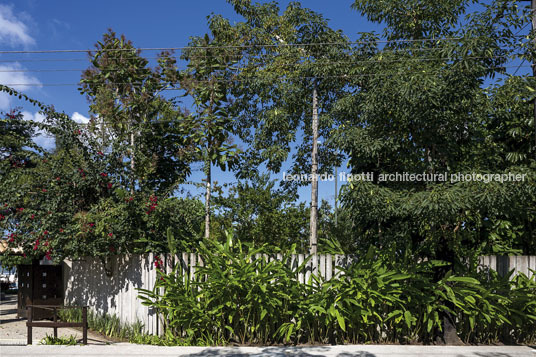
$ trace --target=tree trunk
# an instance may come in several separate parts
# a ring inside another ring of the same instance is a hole
[[[131,192],[134,192],[135,188],[135,176],[134,172],[135,168],[135,142],[134,132],[132,131],[130,135],[131,155],[131,161],[130,163],[132,174]]]
[[[438,333],[437,342],[449,345],[464,345],[464,344],[457,334],[455,316],[454,316],[448,312],[440,311],[439,316],[442,322],[442,331]],[[449,271],[454,269],[455,259],[455,253],[449,244],[447,236],[443,236],[438,247],[438,251],[436,253],[436,259],[450,263],[448,265],[436,268],[435,275],[435,280],[438,281],[442,279]],[[455,309],[454,303],[449,302],[445,302],[446,306],[453,310]]]

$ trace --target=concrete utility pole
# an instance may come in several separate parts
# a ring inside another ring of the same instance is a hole
[[[310,255],[317,255],[317,233],[318,201],[318,124],[318,106],[317,91],[316,86],[313,89],[313,97],[312,130],[312,167],[311,172],[312,176],[311,193],[311,205],[310,228]],[[316,262],[315,258],[312,265]]]
[[[339,168],[335,167],[335,187],[334,206],[334,211],[335,225],[337,228],[338,224],[338,176],[338,169]]]
[[[209,159],[205,165],[206,177],[205,190],[206,188],[205,197],[205,229],[204,238],[206,239],[210,238],[210,217],[211,209],[210,205],[211,195],[211,163]]]

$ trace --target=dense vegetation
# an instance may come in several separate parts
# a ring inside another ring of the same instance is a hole
[[[153,290],[141,290],[142,296],[146,304],[156,308],[162,315],[166,330],[165,340],[183,344],[216,344],[239,343],[243,344],[304,343],[434,343],[443,328],[442,313],[448,312],[456,318],[458,335],[465,343],[527,343],[536,339],[534,327],[536,320],[536,278],[529,279],[522,273],[509,281],[509,276],[501,277],[493,270],[476,272],[473,262],[448,273],[439,280],[435,279],[435,268],[447,263],[433,260],[416,264],[393,263],[390,256],[370,248],[368,254],[342,270],[337,278],[326,281],[314,275],[306,284],[297,282],[297,274],[305,268],[305,263],[297,267],[290,266],[291,250],[281,251],[283,258],[270,261],[255,256],[268,252],[265,247],[257,248],[229,238],[224,244],[213,241],[202,242],[199,252],[205,266],[197,268],[193,277],[178,264],[170,274],[160,271],[160,277]]]
[[[354,1],[351,8],[384,27],[384,33],[361,33],[356,40],[331,27],[323,15],[292,2],[283,10],[275,2],[255,4],[248,0],[228,0],[242,20],[234,23],[214,13],[208,18],[208,34],[193,37],[180,56],[187,68],[180,69],[174,53],[162,51],[153,67],[127,38],[108,30],[90,55],[90,66],[83,72],[79,90],[88,100],[92,120],[83,126],[49,106],[2,85],[0,90],[36,107],[44,118],[42,122],[24,120],[21,107],[2,114],[0,121],[0,229],[11,248],[23,250],[22,258],[7,251],[1,258],[4,265],[44,258],[56,261],[90,255],[105,259],[118,254],[200,251],[210,263],[198,272],[208,280],[185,283],[180,272],[162,276],[163,297],[146,292],[166,318],[171,338],[188,339],[187,343],[361,342],[366,341],[429,342],[455,334],[468,342],[524,342],[534,339],[534,282],[520,275],[511,281],[466,265],[480,254],[536,254],[536,122],[534,118],[535,77],[517,73],[523,61],[534,62],[534,31],[526,35],[530,12],[517,1],[430,0]],[[270,180],[270,174],[304,174],[314,171],[311,154],[315,132],[319,132],[318,173],[331,173],[346,163],[348,174],[372,173],[374,179],[346,182],[338,196],[340,207],[323,202],[318,209],[319,251],[341,250],[364,258],[343,272],[344,278],[318,284],[294,285],[291,272],[281,263],[246,262],[257,248],[267,253],[307,252],[316,209],[299,201],[298,188],[308,182]],[[521,182],[450,181],[451,174],[525,175]],[[187,195],[184,190],[195,163],[201,163],[205,174],[203,198]],[[445,180],[398,181],[379,178],[400,173],[447,175]],[[223,188],[213,179],[213,166],[233,172],[237,183]],[[55,149],[42,149],[31,139],[40,133],[55,137]],[[248,247],[245,251],[216,243],[225,241],[228,231]],[[187,108],[166,90],[177,90],[193,102],[192,108]],[[318,111],[318,129],[310,117]],[[180,308],[183,317],[173,315]]]

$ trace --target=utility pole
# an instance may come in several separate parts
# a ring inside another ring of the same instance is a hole
[[[205,171],[206,177],[205,190],[206,188],[205,195],[205,229],[204,238],[206,239],[210,238],[210,216],[211,210],[210,206],[211,194],[211,163],[209,158],[205,163]]]
[[[311,193],[311,205],[310,228],[310,255],[317,255],[317,228],[318,206],[318,108],[317,89],[315,84],[313,91],[313,97],[312,104],[313,108],[312,119],[312,167],[311,172],[312,176]],[[316,256],[313,261],[313,270],[316,262]]]
[[[336,165],[335,170],[335,188],[334,205],[335,225],[337,228],[338,224],[338,176],[338,169]]]

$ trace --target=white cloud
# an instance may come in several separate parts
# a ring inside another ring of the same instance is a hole
[[[11,87],[17,90],[22,91],[33,88],[37,88],[41,87],[41,82],[37,78],[27,74],[26,72],[20,72],[25,70],[19,63],[16,63],[8,65],[0,65],[0,83]],[[10,109],[11,101],[12,97],[5,93],[0,93],[0,110],[5,110]]]
[[[86,124],[89,122],[89,118],[84,116],[81,114],[77,112],[74,112],[71,118],[77,123],[82,124]]]
[[[32,140],[38,145],[47,150],[55,149],[55,140],[54,136],[48,134],[42,130],[38,130]],[[26,111],[22,111],[22,113],[24,120],[42,123],[44,123],[46,118],[43,114],[39,113],[33,113]],[[90,119],[77,112],[74,112],[71,117],[76,123],[83,124],[87,124]]]
[[[25,18],[28,22],[30,19],[27,15],[23,14],[14,15],[12,6],[4,5],[0,5],[0,43],[8,44],[12,47],[20,46],[21,45],[26,47],[35,44],[35,40],[30,36],[28,26],[20,20]]]
[[[34,142],[41,147],[47,150],[52,150],[55,146],[55,140],[53,136],[49,135],[44,131],[38,130],[33,138]],[[35,113],[33,114],[24,110],[22,113],[24,120],[32,121],[37,122],[43,123],[45,120],[45,116],[40,113]]]

